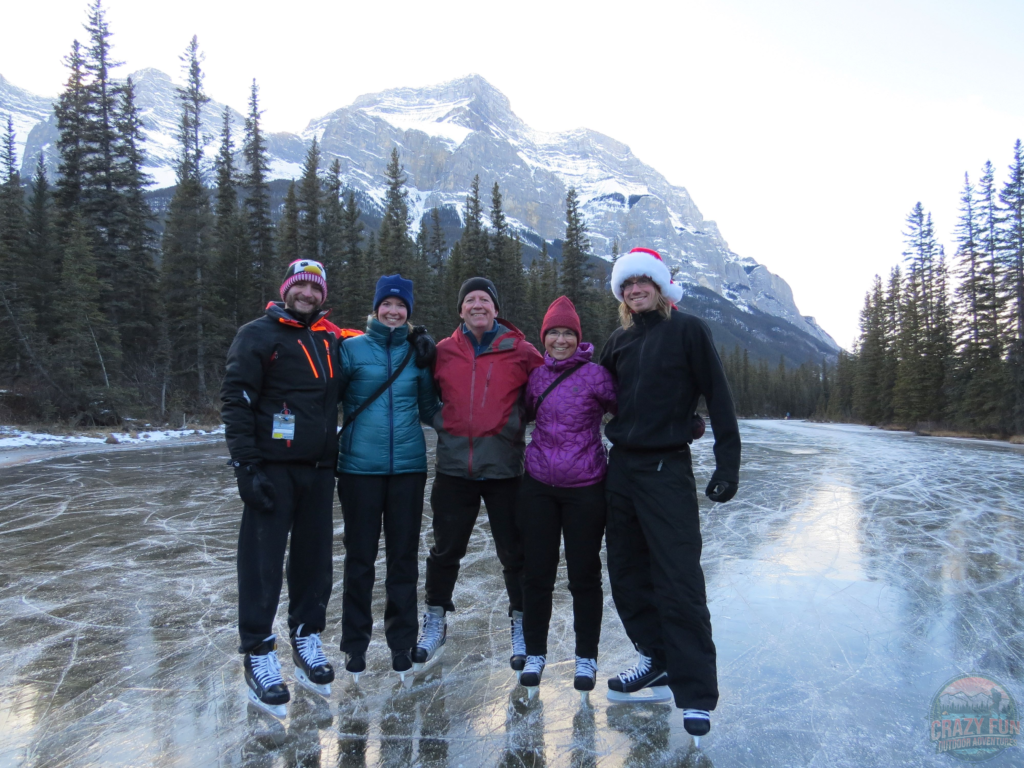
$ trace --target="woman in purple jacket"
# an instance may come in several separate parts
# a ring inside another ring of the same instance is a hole
[[[545,365],[531,371],[526,390],[527,417],[537,419],[525,456],[525,474],[518,493],[516,520],[522,534],[524,553],[523,581],[524,603],[523,628],[528,659],[519,679],[534,697],[545,665],[554,586],[558,568],[560,540],[564,537],[566,561],[573,603],[576,663],[574,685],[584,698],[595,685],[603,602],[600,553],[606,520],[604,482],[608,462],[601,436],[601,422],[604,412],[615,412],[616,390],[613,376],[603,367],[592,362],[593,344],[581,342],[581,323],[572,302],[563,295],[551,304],[543,320],[541,337],[545,348]]]

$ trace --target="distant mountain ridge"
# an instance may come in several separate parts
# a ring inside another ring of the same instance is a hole
[[[639,244],[659,250],[677,273],[677,280],[721,297],[739,312],[726,312],[742,326],[744,315],[776,318],[792,328],[776,328],[785,337],[802,336],[800,360],[835,356],[840,347],[813,319],[800,314],[787,282],[750,258],[732,252],[713,221],[705,220],[685,188],[671,185],[661,174],[635,157],[625,144],[585,128],[555,134],[535,131],[514,114],[508,99],[478,74],[425,88],[398,88],[361,96],[350,105],[311,121],[301,134],[268,134],[272,178],[297,178],[308,146],[314,135],[320,140],[324,167],[339,159],[345,187],[363,192],[363,199],[384,200],[384,171],[392,145],[399,148],[406,173],[414,227],[423,213],[436,205],[461,212],[471,181],[478,173],[488,201],[491,186],[498,181],[508,222],[529,240],[552,242],[564,236],[564,200],[570,185],[578,191],[596,256],[610,260],[614,240],[624,252]],[[147,138],[148,169],[158,186],[173,185],[179,108],[172,78],[154,68],[132,73]],[[16,114],[16,129],[24,138],[23,169],[29,175],[41,150],[52,165],[57,129],[46,99],[33,96],[0,78],[0,116],[6,111]],[[225,105],[212,101],[204,111],[209,157],[214,155]],[[228,108],[237,146],[241,144],[244,125],[242,114]],[[760,341],[771,344],[771,333]],[[749,322],[750,329],[764,322]]]

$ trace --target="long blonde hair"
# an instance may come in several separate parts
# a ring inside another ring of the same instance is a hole
[[[657,302],[656,309],[664,319],[668,319],[671,315],[672,304],[662,293],[659,288],[655,285],[657,293]],[[621,325],[623,329],[629,329],[633,324],[634,314],[623,301],[619,303],[618,313]]]

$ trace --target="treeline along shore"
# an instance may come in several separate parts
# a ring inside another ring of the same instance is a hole
[[[30,180],[20,177],[13,120],[7,115],[0,152],[0,423],[50,422],[74,427],[118,424],[128,416],[179,425],[183,414],[207,424],[218,420],[217,398],[227,347],[239,326],[259,316],[277,294],[285,266],[297,258],[316,258],[327,267],[331,320],[343,327],[363,329],[379,275],[399,273],[415,282],[416,321],[440,339],[457,327],[457,288],[468,276],[483,275],[497,283],[504,317],[535,340],[546,306],[561,293],[569,296],[580,312],[584,337],[599,349],[619,322],[604,268],[593,258],[576,190],[568,189],[560,262],[548,256],[547,243],[525,267],[523,241],[505,219],[500,186],[481,191],[478,176],[467,195],[457,240],[438,208],[411,222],[401,155],[392,147],[382,207],[365,216],[353,191],[344,188],[337,160],[324,169],[317,140],[310,143],[301,177],[290,184],[282,205],[273,203],[258,84],[251,83],[243,135],[234,136],[228,114],[209,114],[199,43],[194,37],[184,51],[175,186],[160,227],[147,199],[145,140],[132,80],[115,80],[112,35],[100,0],[88,5],[84,42],[74,41],[65,62],[67,79],[55,105],[57,175],[48,179],[44,155]],[[741,415],[810,418],[915,427],[919,425],[1003,436],[1024,433],[1024,291],[1024,157],[1018,141],[1008,180],[1000,187],[989,162],[976,186],[965,180],[955,256],[948,261],[920,204],[908,218],[907,251],[886,282],[877,277],[863,309],[861,336],[853,350],[817,364],[755,358],[739,346],[721,351]],[[212,140],[218,149],[211,163],[204,152]]]

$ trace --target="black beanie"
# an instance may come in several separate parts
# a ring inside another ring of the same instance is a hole
[[[461,315],[462,306],[467,294],[474,291],[484,291],[490,296],[495,306],[496,312],[500,310],[496,289],[492,281],[483,277],[473,277],[465,281],[462,285],[459,291],[457,313]]]

